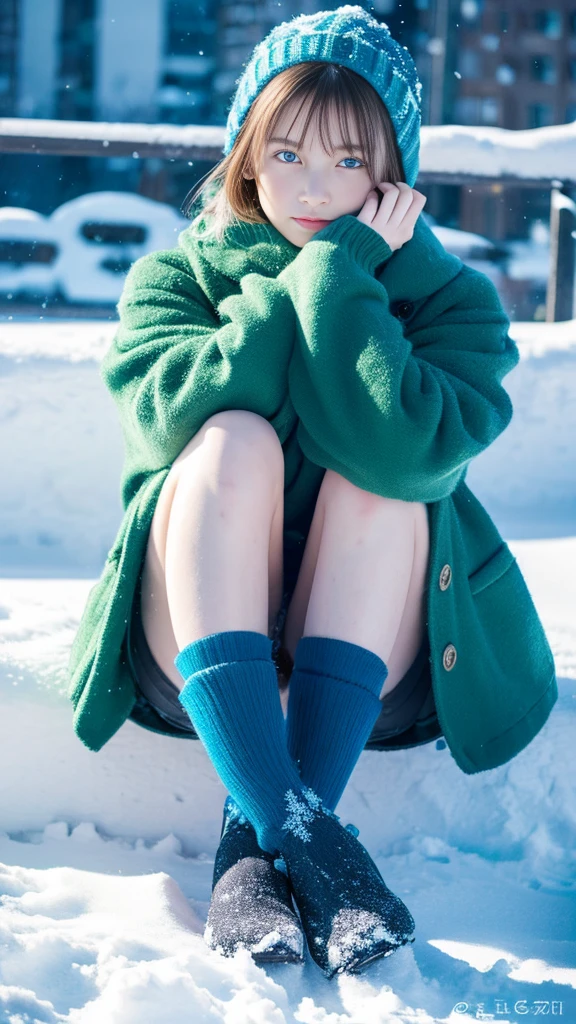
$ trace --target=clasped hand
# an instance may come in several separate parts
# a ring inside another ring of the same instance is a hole
[[[427,200],[426,196],[403,182],[392,183],[384,181],[378,184],[378,188],[383,194],[380,204],[376,187],[369,192],[362,208],[357,216],[358,220],[370,226],[382,236],[392,250],[398,249],[413,236],[414,227],[417,219]]]

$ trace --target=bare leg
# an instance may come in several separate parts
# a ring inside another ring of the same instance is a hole
[[[359,489],[335,472],[327,470],[321,486],[298,579],[285,624],[284,643],[293,658],[301,635],[327,636],[359,644],[378,654],[389,668],[381,696],[389,692],[402,678],[414,659],[424,636],[426,611],[424,596],[429,550],[427,510],[425,504],[384,498]]]
[[[281,445],[274,429],[264,418],[243,410],[232,410],[211,417],[177,457],[165,481],[157,503],[148,542],[142,581],[142,622],[152,654],[158,664],[180,690],[184,681],[173,663],[177,653],[194,640],[212,633],[230,630],[252,630],[269,634],[282,599],[282,550],[284,465]]]

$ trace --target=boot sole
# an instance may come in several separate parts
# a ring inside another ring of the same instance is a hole
[[[304,964],[304,957],[297,954],[292,951],[287,950],[276,954],[271,951],[260,953],[252,954],[253,960],[258,964],[268,964],[281,963],[300,964]]]
[[[411,939],[407,939],[403,942],[392,946],[386,943],[372,951],[368,956],[354,960],[347,965],[334,972],[330,977],[334,977],[337,974],[342,974],[347,973],[354,974],[358,974],[378,960],[391,956],[397,950],[407,944],[415,942],[415,938],[413,936]]]

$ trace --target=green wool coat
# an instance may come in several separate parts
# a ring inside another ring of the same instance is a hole
[[[375,230],[348,214],[335,219],[299,249],[271,225],[242,223],[227,229],[224,242],[193,238],[190,227],[180,235],[178,247],[140,257],[130,270],[119,305],[120,324],[101,366],[101,377],[116,401],[126,449],[120,490],[125,514],[97,584],[91,589],[71,651],[69,673],[75,732],[91,750],[99,750],[130,716],[150,728],[171,733],[169,724],[136,714],[134,684],[126,658],[125,634],[157,498],[172,462],[209,417],[222,410],[247,409],[267,419],[276,431],[285,456],[285,551],[302,550],[324,472],[329,467],[359,487],[381,496],[426,503],[430,533],[430,557],[426,590],[429,655],[426,662],[437,710],[420,731],[373,745],[381,749],[411,746],[443,735],[455,762],[467,774],[493,768],[516,756],[542,728],[558,696],[552,653],[520,568],[489,515],[465,483],[466,467],[509,425],[513,407],[501,380],[518,363],[519,353],[508,333],[509,322],[492,281],[447,252],[420,215],[411,239],[394,252]]]

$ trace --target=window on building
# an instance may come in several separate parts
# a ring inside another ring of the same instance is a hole
[[[576,103],[569,103],[566,107],[565,118],[565,122],[569,122],[576,121]]]
[[[378,15],[382,15],[391,14],[396,6],[396,0],[374,0],[374,9]],[[427,6],[426,2],[424,10]]]
[[[506,64],[499,65],[495,72],[495,77],[499,84],[506,86],[513,84],[516,79],[516,69],[509,63],[504,63]]]
[[[203,43],[214,43],[217,25],[213,2],[209,0],[168,0],[166,7],[166,52],[170,55],[196,55],[201,50],[207,51]]]
[[[528,128],[537,128],[551,125],[553,122],[553,110],[552,105],[537,103],[528,105]]]
[[[0,7],[0,116],[15,116],[16,92],[17,23],[17,0],[2,0]]]
[[[572,34],[576,34],[576,9],[569,14],[568,18],[569,30]]]
[[[211,121],[211,85],[215,62],[217,20],[214,0],[167,0],[166,9],[165,53],[163,63],[163,70],[158,87],[159,119],[169,123],[205,123]]]
[[[58,116],[63,119],[91,120],[93,116],[94,102],[94,60],[96,27],[95,22],[95,0],[63,0],[61,12],[60,49],[60,62],[57,91]]]
[[[480,38],[480,43],[481,47],[489,52],[495,52],[499,49],[500,43],[500,36],[494,33],[485,33]]]
[[[562,32],[562,15],[560,10],[543,9],[545,10],[539,10],[534,13],[534,26],[537,32],[541,33],[552,39],[560,39]]]
[[[455,115],[458,123],[472,125],[498,125],[500,118],[500,101],[494,97],[460,97],[456,100],[455,107]]]
[[[480,101],[478,97],[458,97],[455,103],[455,114],[458,123],[463,124],[474,125],[479,124],[481,115],[480,110]]]
[[[568,76],[571,81],[576,81],[576,58],[572,57],[574,58],[569,58],[568,63]]]
[[[494,97],[484,97],[481,101],[481,123],[489,125],[497,125],[500,117],[500,101]]]
[[[499,13],[500,28],[500,32],[505,33],[510,31],[510,16],[508,11],[501,10]]]
[[[458,70],[462,78],[469,79],[477,79],[481,77],[482,68],[481,65],[481,56],[478,50],[469,48],[464,48],[459,51],[458,58]]]
[[[549,55],[536,55],[530,58],[529,63],[531,77],[536,80],[549,84],[555,84],[557,81],[557,74],[556,65],[554,59]]]
[[[467,22],[472,23],[478,22],[480,20],[484,7],[484,0],[461,0],[460,7],[460,12],[462,16]]]

